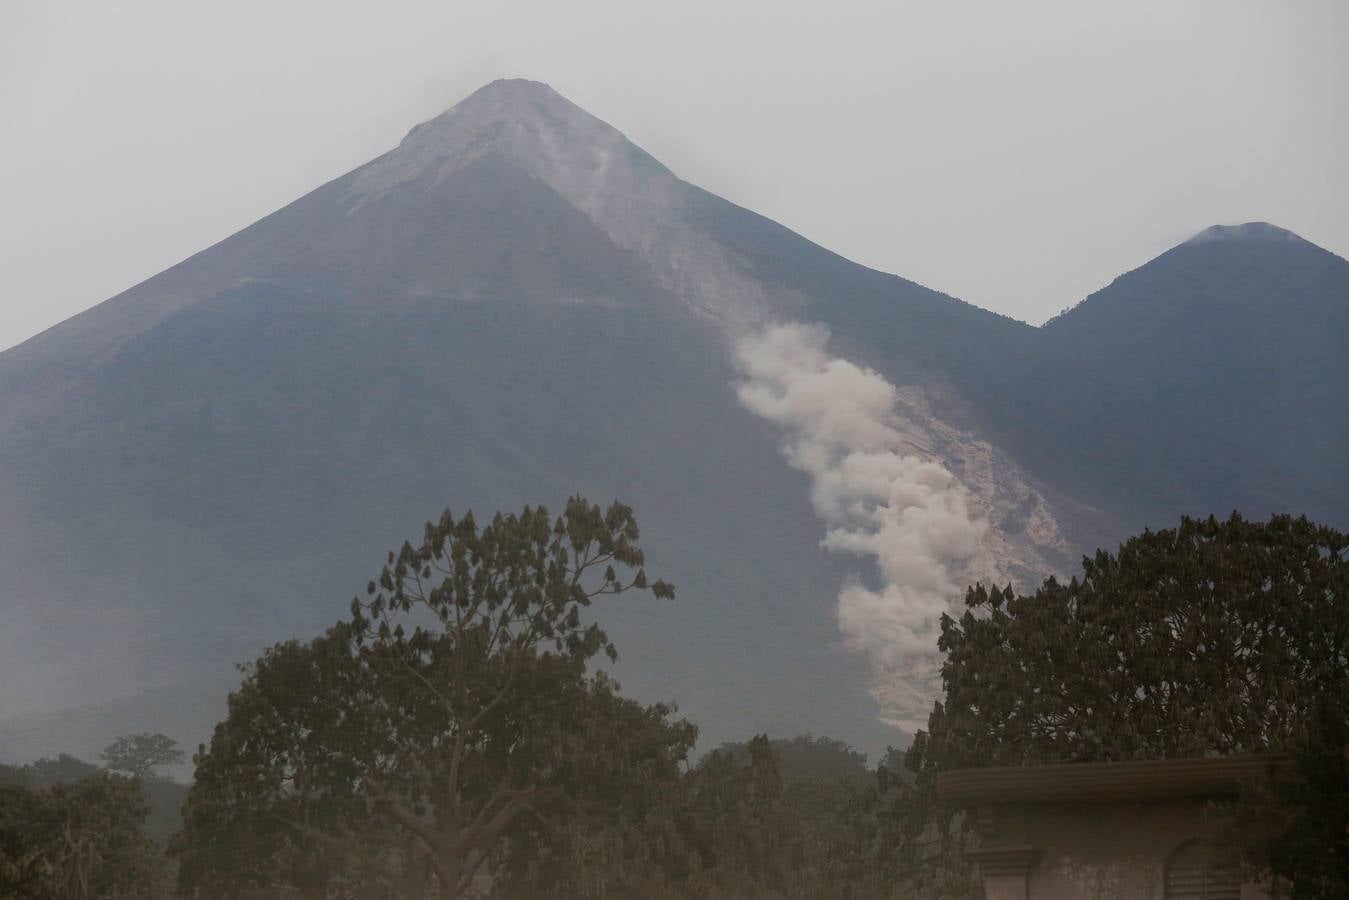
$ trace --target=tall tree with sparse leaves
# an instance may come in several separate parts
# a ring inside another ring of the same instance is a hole
[[[179,764],[185,760],[184,752],[179,748],[176,741],[162,734],[141,732],[136,734],[118,737],[101,752],[100,756],[109,770],[144,779],[154,777],[158,767]]]
[[[188,800],[184,833],[176,845],[184,889],[199,896],[268,896],[281,885],[310,897],[345,893],[393,897],[459,897],[492,874],[512,868],[511,852],[533,852],[559,821],[617,814],[615,785],[632,788],[674,777],[694,738],[693,726],[669,721],[669,707],[642,707],[618,696],[611,681],[587,674],[587,663],[599,654],[617,655],[605,632],[585,615],[594,600],[637,590],[672,599],[671,586],[647,579],[633,512],[619,503],[602,510],[575,497],[555,520],[543,507],[497,517],[480,529],[472,515],[428,523],[422,541],[391,554],[381,574],[351,606],[351,618],[313,642],[279,644],[249,669],[210,745],[197,756],[197,779]]]

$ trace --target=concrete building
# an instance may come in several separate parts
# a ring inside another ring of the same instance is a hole
[[[1212,801],[1235,796],[1243,780],[1261,776],[1281,762],[1272,755],[1196,759],[982,768],[950,771],[938,777],[938,795],[967,809],[975,817],[979,848],[970,854],[979,867],[987,900],[1268,900],[1274,896],[1267,888],[1243,882],[1238,873],[1221,865],[1214,843],[1223,820]]]

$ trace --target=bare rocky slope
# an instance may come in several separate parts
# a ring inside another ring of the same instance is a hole
[[[1344,470],[1344,332],[1349,263],[1296,239],[1296,254],[1200,254],[1175,275],[1167,256],[1126,277],[1155,308],[1175,304],[1191,313],[1147,316],[1114,285],[1041,330],[838,257],[776,224],[684,182],[617,132],[539,83],[497,81],[409,134],[399,147],[167,271],[0,356],[0,568],[7,629],[0,633],[0,755],[88,751],[113,734],[150,727],[195,742],[219,715],[237,663],[284,636],[310,634],[338,617],[390,549],[446,507],[487,512],[581,494],[635,505],[653,569],[680,588],[675,604],[629,603],[600,610],[622,653],[618,677],[645,699],[675,699],[712,741],[814,730],[875,750],[904,736],[882,724],[865,663],[841,648],[833,607],[839,583],[857,564],[823,552],[805,477],[783,463],[776,433],[736,404],[731,345],[769,320],[825,324],[835,352],[873,368],[899,387],[895,424],[914,453],[942,462],[969,488],[976,510],[990,521],[986,575],[1029,583],[1145,525],[1168,526],[1182,513],[1301,509],[1344,524],[1344,484],[1325,495],[1323,478]],[[1220,340],[1201,358],[1184,351],[1218,324],[1180,285],[1263,285],[1225,318],[1270,316],[1331,333],[1287,380],[1312,400],[1291,408],[1275,394],[1246,405],[1251,359],[1276,367],[1287,346]],[[1301,456],[1287,457],[1269,428],[1298,441]],[[1297,283],[1297,303],[1282,303],[1281,285]],[[1186,393],[1192,372],[1204,374],[1204,392]]]

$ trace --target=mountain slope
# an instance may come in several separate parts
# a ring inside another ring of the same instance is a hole
[[[1056,349],[1093,368],[1135,397],[1137,406],[1186,423],[1204,436],[1191,471],[1206,493],[1253,515],[1292,511],[1343,524],[1349,514],[1349,345],[1349,262],[1266,222],[1212,227],[1116,281],[1044,326],[1044,334]],[[1159,445],[1167,438],[1153,430],[1152,440]]]
[[[1183,421],[1156,421],[1157,412],[1138,404],[1132,394],[1097,371],[1089,360],[1048,351],[1039,330],[896,277],[858,266],[766,219],[705,194],[701,216],[718,243],[743,261],[772,295],[792,298],[785,315],[828,324],[845,354],[876,368],[897,384],[923,384],[940,417],[965,432],[981,436],[999,450],[1036,492],[1052,501],[1056,515],[1073,534],[1073,550],[1090,549],[1128,533],[1137,522],[1153,521],[1178,500],[1201,504],[1185,472],[1168,453],[1143,437],[1159,423],[1182,435],[1189,429]],[[1076,564],[1076,552],[1054,554],[1052,547],[1040,546],[1039,573]],[[958,453],[943,460],[958,473],[962,463]]]
[[[634,503],[650,540],[651,566],[680,588],[677,604],[603,611],[626,661],[618,669],[627,687],[651,698],[678,698],[715,739],[755,728],[828,730],[869,746],[885,740],[859,661],[837,651],[831,600],[842,569],[830,560],[805,572],[797,561],[820,555],[801,478],[780,464],[774,435],[737,408],[721,334],[647,276],[635,254],[621,248],[542,181],[498,153],[485,153],[435,184],[406,186],[352,208],[342,179],[168,272],[0,357],[3,435],[5,541],[2,560],[14,625],[3,636],[8,713],[108,703],[134,714],[136,696],[153,698],[141,715],[200,737],[219,711],[234,665],[287,634],[307,634],[338,617],[392,548],[445,506],[487,513],[531,502],[558,505],[572,492]],[[42,715],[11,723],[7,736],[16,753],[75,725]],[[829,700],[803,710],[799,698],[818,694]]]

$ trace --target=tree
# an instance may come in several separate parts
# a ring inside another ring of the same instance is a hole
[[[567,841],[559,843],[548,864],[535,867],[531,878],[513,886],[512,897],[590,898],[597,897],[690,898],[790,898],[829,896],[815,892],[800,821],[785,800],[784,785],[768,738],[759,735],[736,749],[713,751],[681,779],[666,784],[647,806],[645,814],[626,828],[568,828]]]
[[[760,735],[747,742],[728,744],[708,754],[679,781],[663,783],[660,791],[643,804],[643,813],[613,828],[567,827],[569,840],[552,842],[549,860],[513,886],[512,897],[592,898],[596,897],[713,898],[804,900],[808,898],[898,898],[915,896],[908,882],[896,880],[890,860],[890,806],[856,752],[842,742],[808,736],[776,741]]]
[[[126,773],[137,778],[148,779],[156,776],[155,769],[160,766],[181,764],[184,760],[184,752],[178,748],[176,741],[162,734],[142,733],[118,737],[99,754],[109,770]]]
[[[142,828],[150,809],[137,780],[104,772],[73,781],[30,787],[11,781],[0,784],[0,896],[44,900],[116,900],[168,896],[169,883],[164,857]]]
[[[1347,535],[1301,518],[1277,516],[1262,524],[1234,514],[1228,521],[1183,519],[1178,528],[1144,533],[1125,542],[1114,556],[1102,550],[1083,562],[1083,576],[1064,585],[1051,577],[1030,597],[976,585],[967,595],[967,610],[959,621],[944,617],[939,647],[945,654],[942,676],[946,692],[908,754],[910,766],[946,768],[984,765],[1181,757],[1279,750],[1307,740],[1315,719],[1312,703],[1320,695],[1341,696],[1349,687],[1349,568]]]
[[[421,545],[404,544],[351,608],[351,617],[312,642],[278,644],[248,669],[208,747],[196,756],[196,781],[187,802],[184,834],[176,846],[183,888],[203,896],[273,896],[280,885],[306,896],[342,895],[455,898],[486,879],[499,887],[547,853],[547,843],[563,822],[622,816],[641,786],[675,778],[696,733],[691,725],[669,721],[670,706],[643,707],[620,697],[610,679],[588,675],[587,665],[598,653],[617,654],[603,629],[582,617],[596,598],[637,590],[672,599],[674,589],[660,581],[648,582],[632,511],[618,503],[603,511],[574,497],[556,520],[540,507],[497,517],[480,531],[471,514],[427,524]]]
[[[945,700],[934,705],[926,731],[919,731],[906,757],[919,806],[929,803],[928,826],[955,836],[961,831],[956,813],[935,805],[935,774],[944,769],[978,766],[1187,757],[1254,752],[1295,752],[1314,743],[1323,718],[1319,698],[1349,696],[1349,539],[1337,530],[1285,515],[1251,523],[1235,513],[1227,521],[1183,519],[1177,528],[1144,533],[1125,542],[1115,555],[1102,551],[1083,561],[1083,576],[1064,584],[1051,577],[1031,596],[1016,595],[1011,588],[972,587],[961,619],[943,618],[940,643]],[[1314,810],[1310,797],[1291,787],[1284,810]],[[1331,858],[1310,839],[1297,846],[1324,861]],[[955,871],[954,857],[945,849],[932,859]],[[1304,824],[1317,818],[1294,814]]]
[[[871,873],[878,873],[883,881],[898,888],[897,896],[935,898],[946,900],[976,900],[983,897],[983,889],[965,855],[971,844],[971,835],[958,811],[941,804],[936,795],[936,769],[930,766],[922,767],[916,772],[895,770],[893,754],[887,754],[892,759],[878,768],[879,792],[858,842],[859,854]]]
[[[1276,879],[1284,884],[1291,900],[1316,900],[1333,897],[1349,897],[1349,696],[1343,694],[1317,698],[1314,726],[1308,739],[1291,750],[1291,765],[1273,767],[1268,776],[1245,785],[1240,801],[1235,806],[1234,823],[1225,836],[1228,848],[1261,880]]]

